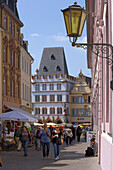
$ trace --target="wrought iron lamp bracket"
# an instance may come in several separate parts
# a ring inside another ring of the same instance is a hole
[[[89,43],[75,43],[74,46],[82,48],[85,50],[87,50],[87,49],[91,50],[92,53],[101,58],[103,58],[107,59],[108,63],[108,65],[113,65],[113,46],[111,44],[97,43],[87,44]]]

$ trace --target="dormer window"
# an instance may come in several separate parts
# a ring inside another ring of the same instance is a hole
[[[56,69],[56,71],[61,71],[61,70],[60,66],[57,66]]]
[[[55,60],[55,56],[53,55],[51,55],[51,60]]]
[[[44,72],[47,72],[48,70],[46,66],[44,66],[43,69]]]

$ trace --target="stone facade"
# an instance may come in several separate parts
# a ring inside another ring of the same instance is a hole
[[[3,30],[0,26],[0,88],[1,86],[0,91],[0,113],[2,113],[2,34]]]
[[[28,41],[24,41],[23,38],[23,34],[21,34],[21,90],[22,88],[21,93],[21,108],[27,112],[31,112],[30,113],[32,112],[31,95],[31,65],[34,60],[28,51]]]
[[[71,123],[91,123],[91,110],[90,112],[91,107],[90,98],[91,94],[91,90],[90,86],[91,78],[88,79],[90,80],[87,84],[86,79],[86,77],[81,73],[83,72],[80,72],[78,77],[76,79],[76,83],[75,83],[73,88],[70,92],[70,119]],[[87,99],[85,102],[84,99],[83,94],[86,93],[87,95]]]
[[[23,25],[21,21],[19,19],[18,14],[17,16],[16,2],[13,1],[7,2],[9,4],[3,3],[0,0],[0,10],[1,28],[3,29],[2,36],[2,98],[3,96],[2,102],[3,100],[2,112],[4,112],[6,111],[6,107],[4,106],[9,106],[20,107],[21,105],[21,67],[20,44],[20,30]]]

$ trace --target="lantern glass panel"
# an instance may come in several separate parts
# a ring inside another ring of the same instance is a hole
[[[64,17],[67,31],[67,34],[71,34],[71,29],[70,16],[70,9],[69,11],[65,11],[64,13]]]
[[[86,17],[87,14],[84,12],[82,12],[81,20],[80,25],[79,32],[79,36],[81,36],[84,25]]]
[[[72,32],[73,34],[77,34],[78,36],[79,28],[80,21],[81,15],[81,11],[77,11],[73,10],[71,11],[72,25]]]

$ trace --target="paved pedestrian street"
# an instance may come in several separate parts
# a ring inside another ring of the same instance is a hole
[[[72,145],[68,146],[65,145],[65,143],[62,147],[61,145],[60,160],[56,161],[54,159],[53,151],[53,147],[51,143],[50,158],[51,159],[42,159],[42,156],[40,151],[38,151],[34,150],[34,147],[28,148],[28,156],[26,157],[23,156],[23,151],[18,152],[16,151],[10,151],[6,152],[6,151],[1,153],[1,156],[3,164],[2,170],[58,170],[56,169],[61,170],[101,170],[100,166],[97,163],[97,157],[85,157],[85,155],[86,143],[84,142],[76,143],[78,142],[72,142]]]

